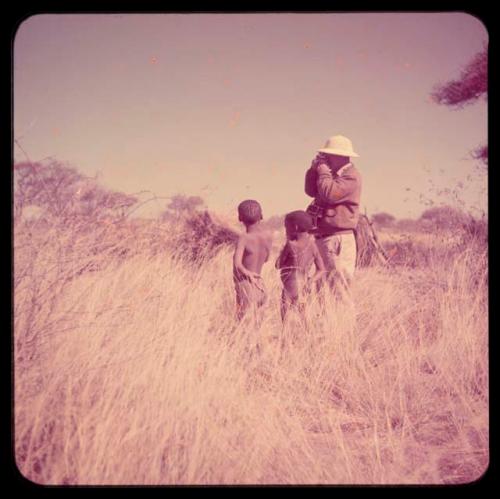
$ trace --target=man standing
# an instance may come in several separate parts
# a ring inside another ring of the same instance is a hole
[[[314,217],[316,242],[329,275],[329,281],[333,286],[339,279],[343,289],[348,290],[355,268],[357,252],[354,231],[358,224],[361,187],[361,175],[349,159],[353,157],[360,157],[353,151],[351,141],[346,137],[338,135],[330,138],[313,161],[305,176],[305,193],[315,199],[306,210]]]

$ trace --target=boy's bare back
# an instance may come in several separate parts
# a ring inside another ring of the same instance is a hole
[[[281,277],[284,287],[290,296],[295,297],[299,294],[300,283],[304,283],[308,276],[308,272],[314,261],[317,271],[324,271],[324,265],[315,242],[309,237],[299,240],[288,240],[276,263],[276,267],[281,270]]]
[[[245,233],[240,236],[237,245],[236,254],[241,253],[241,263],[245,269],[256,274],[260,275],[264,263],[268,261],[272,245],[272,235],[269,231],[263,230],[260,230],[249,233]]]

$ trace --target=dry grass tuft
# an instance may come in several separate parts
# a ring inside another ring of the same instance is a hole
[[[141,222],[89,226],[84,224],[36,226],[19,223],[15,226],[14,278],[15,438],[16,459],[21,472],[32,481],[45,484],[349,484],[462,483],[478,479],[488,466],[487,244],[472,239],[460,246],[441,243],[439,258],[431,257],[414,266],[410,257],[399,266],[360,268],[353,290],[354,307],[329,300],[325,310],[312,301],[303,320],[295,319],[282,331],[279,310],[280,281],[271,263],[263,270],[270,297],[260,327],[235,323],[230,244],[235,234],[204,216],[177,226]],[[252,354],[257,341],[262,354]]]

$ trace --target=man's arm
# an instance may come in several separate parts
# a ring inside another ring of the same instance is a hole
[[[318,178],[317,179],[317,190],[319,198],[326,203],[337,203],[342,201],[347,196],[354,192],[358,184],[358,180],[354,175],[347,173],[334,178],[329,167],[326,165],[320,164],[317,169]]]
[[[305,192],[308,196],[312,197],[316,197],[317,193],[317,180],[318,178],[316,170],[313,168],[309,168],[306,173],[305,178]]]

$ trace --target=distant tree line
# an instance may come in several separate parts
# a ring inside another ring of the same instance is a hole
[[[472,216],[463,211],[448,205],[434,207],[427,209],[416,219],[410,218],[406,218],[398,219],[389,213],[383,212],[376,213],[369,217],[376,229],[393,229],[409,231],[456,229],[462,228],[467,225],[473,220]]]
[[[105,219],[118,220],[127,216],[137,206],[138,200],[135,196],[107,189],[98,184],[97,179],[84,176],[74,168],[53,159],[43,162],[19,162],[14,165],[14,219],[21,217],[26,210],[36,208],[39,217],[55,217],[62,221],[71,217],[82,217],[92,220]],[[460,227],[470,222],[471,216],[458,209],[445,205],[426,209],[418,219],[398,219],[388,212],[378,212],[368,217],[375,229],[394,229],[414,231],[420,230],[449,229]],[[183,221],[207,212],[207,206],[201,197],[178,194],[170,197],[159,218],[163,221]],[[284,215],[272,215],[263,221],[264,226],[271,230],[279,230],[283,228]]]
[[[127,213],[138,201],[136,197],[117,191],[107,189],[98,184],[97,179],[84,176],[75,169],[56,160],[51,159],[43,162],[19,162],[14,165],[13,178],[14,219],[21,217],[27,208],[36,208],[39,216],[63,219],[74,216],[92,218],[110,217],[114,219],[124,217]]]

